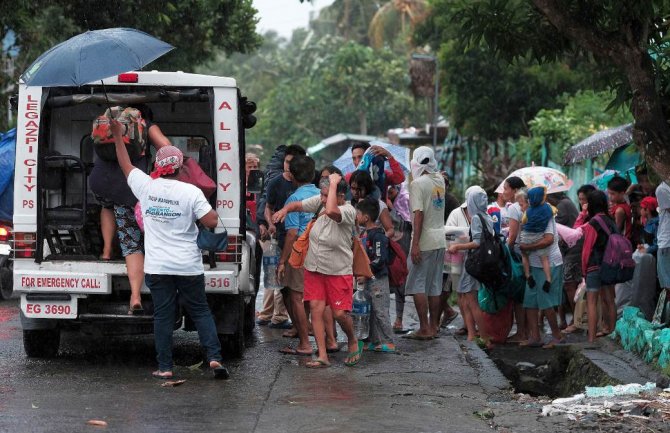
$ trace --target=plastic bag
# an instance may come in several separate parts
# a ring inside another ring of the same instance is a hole
[[[636,264],[638,264],[640,263],[642,258],[646,253],[637,249],[633,252],[632,257]],[[648,244],[644,244],[644,250],[646,251],[649,247],[649,245]]]

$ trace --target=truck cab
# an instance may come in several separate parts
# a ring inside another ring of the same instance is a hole
[[[259,282],[258,246],[254,231],[247,225],[244,197],[246,193],[244,164],[245,146],[245,126],[253,126],[249,116],[255,106],[243,98],[234,79],[179,72],[140,71],[122,74],[80,87],[34,87],[19,83],[13,228],[11,239],[14,291],[20,294],[24,349],[30,357],[50,357],[58,354],[61,330],[100,335],[153,333],[151,297],[146,287],[142,288],[143,315],[128,315],[127,308],[130,291],[125,262],[121,259],[105,261],[99,259],[103,243],[100,228],[100,208],[88,186],[88,177],[95,163],[93,143],[90,137],[93,120],[110,105],[129,106],[141,103],[151,108],[155,122],[170,140],[185,156],[195,159],[206,174],[215,181],[217,188],[209,200],[221,219],[216,232],[227,230],[229,241],[226,251],[203,252],[207,296],[224,352],[239,357],[254,325],[255,299]],[[174,329],[196,330],[186,313],[179,310]]]

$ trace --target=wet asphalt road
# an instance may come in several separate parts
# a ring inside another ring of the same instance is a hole
[[[314,371],[303,367],[306,359],[279,354],[278,349],[293,341],[281,337],[281,330],[258,328],[242,359],[226,361],[232,374],[229,381],[214,381],[209,373],[195,366],[201,361],[197,334],[178,331],[175,336],[175,373],[187,382],[175,388],[160,387],[162,382],[149,377],[155,366],[152,336],[103,339],[65,334],[58,358],[50,360],[27,359],[23,351],[17,299],[0,303],[0,432],[289,432],[489,432],[494,422],[472,415],[493,406],[498,414],[505,414],[512,429],[499,431],[567,431],[563,421],[557,418],[538,425],[537,408],[528,408],[510,400],[506,381],[466,344],[446,335],[429,343],[398,339],[400,355],[365,353],[362,363],[352,369],[343,365],[345,351],[332,356],[333,368]],[[87,420],[105,420],[106,428],[88,426]],[[412,309],[409,303],[406,314],[411,317]]]

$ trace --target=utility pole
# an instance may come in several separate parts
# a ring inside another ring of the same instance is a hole
[[[434,77],[434,90],[433,113],[433,134],[432,147],[434,152],[436,152],[437,140],[438,107],[439,97],[439,62],[436,56],[424,54],[418,54],[416,53],[411,55],[412,59],[422,61],[433,62],[435,66]]]

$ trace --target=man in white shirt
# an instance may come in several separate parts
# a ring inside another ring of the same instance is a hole
[[[442,290],[442,279],[446,241],[444,230],[445,181],[437,169],[437,163],[431,148],[423,146],[415,149],[411,163],[413,179],[410,185],[410,201],[413,218],[412,225],[413,229],[409,260],[408,261],[409,272],[405,290],[405,295],[413,295],[415,305],[420,324],[420,329],[402,337],[418,340],[429,340],[435,337],[439,329],[439,320],[441,308],[440,297]]]
[[[159,367],[151,376],[160,379],[169,379],[173,378],[172,339],[178,293],[183,304],[196,326],[202,346],[206,349],[209,365],[217,379],[228,379],[228,370],[222,365],[221,349],[214,321],[205,296],[204,270],[201,253],[196,243],[198,232],[195,222],[199,221],[208,228],[215,228],[218,222],[218,216],[207,201],[201,190],[194,186],[177,180],[178,171],[184,160],[180,150],[172,145],[159,149],[156,155],[155,170],[149,176],[132,165],[122,138],[123,125],[113,119],[111,127],[115,141],[117,159],[133,193],[139,200],[143,216],[145,235],[145,259],[144,263],[145,281],[151,292],[154,308],[154,337]]]

